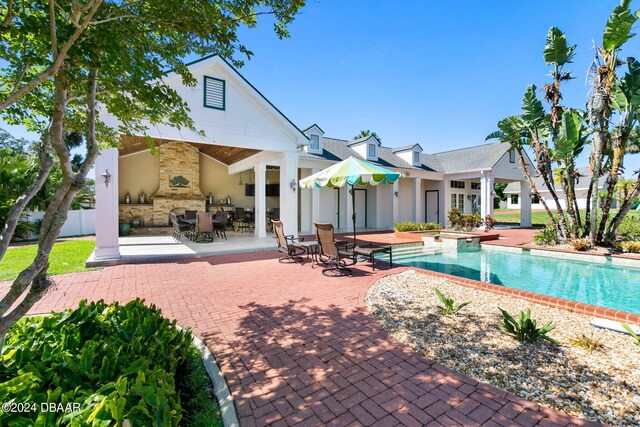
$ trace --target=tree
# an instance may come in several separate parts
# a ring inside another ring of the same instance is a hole
[[[549,217],[549,223],[556,230],[559,242],[581,236],[589,236],[596,244],[606,244],[615,239],[615,232],[639,191],[640,171],[633,172],[639,177],[626,194],[615,217],[611,221],[610,213],[622,167],[625,154],[632,153],[637,149],[638,119],[640,98],[640,65],[633,57],[623,61],[619,59],[621,46],[634,35],[630,32],[640,13],[629,11],[630,0],[623,0],[614,9],[606,24],[603,37],[590,71],[592,89],[587,104],[587,112],[562,105],[561,85],[574,77],[564,70],[564,66],[571,63],[576,45],[569,45],[564,34],[554,27],[549,30],[543,54],[545,62],[553,67],[550,74],[553,81],[543,87],[544,98],[551,106],[547,113],[537,96],[535,86],[530,85],[525,94],[521,114],[507,118],[498,123],[499,130],[488,136],[509,144],[520,154],[523,173],[531,185],[533,174],[540,174],[557,207],[552,211],[541,197],[541,201]],[[593,146],[590,158],[591,177],[587,198],[587,206],[584,225],[579,214],[575,192],[575,184],[580,177],[576,170],[575,160],[590,142]],[[523,163],[522,148],[526,145],[533,147],[537,171],[529,171]],[[606,173],[609,186],[598,204],[598,179]],[[566,196],[566,214],[560,203],[555,183],[558,182]],[[621,79],[617,74],[617,68],[626,62],[629,70]],[[540,198],[538,190],[532,186],[532,191]],[[598,221],[599,205],[603,211]]]
[[[507,200],[507,196],[504,192],[508,184],[506,183],[505,183],[498,182],[494,184],[495,197],[494,198],[494,208],[499,208],[500,204],[501,201],[505,201]]]
[[[352,138],[355,140],[368,137],[371,136],[375,137],[380,143],[381,141],[381,137],[380,139],[375,131],[373,132],[369,130],[361,130],[360,133]]]
[[[229,2],[217,0],[149,0],[144,2],[123,3],[118,1],[106,2],[94,13],[92,21],[99,29],[86,29],[68,50],[63,65],[56,73],[2,111],[5,118],[40,130],[43,136],[43,153],[54,153],[60,168],[61,179],[45,213],[41,226],[37,253],[32,263],[20,273],[0,302],[0,342],[8,330],[40,297],[50,282],[46,275],[49,255],[74,199],[87,182],[86,176],[94,163],[99,151],[98,141],[104,146],[118,146],[120,134],[144,133],[152,125],[163,123],[196,131],[187,106],[177,93],[162,81],[170,71],[177,73],[188,86],[196,84],[183,59],[193,54],[202,55],[216,53],[231,59],[235,65],[243,65],[234,55],[242,52],[248,59],[252,53],[238,41],[239,26],[255,27],[260,14],[271,14],[275,19],[274,29],[279,38],[288,36],[287,27],[305,0],[240,0]],[[76,28],[65,20],[64,11],[49,3],[49,9],[36,1],[15,12],[29,21],[31,32],[25,35],[11,31],[1,34],[5,39],[15,37],[27,45],[23,51],[32,52],[46,46],[50,48],[50,61],[56,62],[62,49],[57,42],[58,34],[75,34]],[[13,51],[8,65],[0,77],[4,82],[20,80],[18,70],[28,59]],[[82,135],[86,150],[85,158],[74,167],[67,137],[74,132]],[[114,116],[120,123],[117,128],[110,128],[100,117],[107,113]],[[12,40],[11,47],[19,44]]]

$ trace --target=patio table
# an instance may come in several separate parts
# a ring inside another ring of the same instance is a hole
[[[372,265],[372,268],[375,272],[375,255],[383,253],[389,254],[389,258],[390,266],[392,266],[392,246],[370,245],[372,246],[366,245],[368,246],[357,246],[352,250],[356,254],[368,258]]]
[[[318,251],[318,242],[314,240],[312,241],[301,241],[296,243],[296,244],[305,248],[307,255],[307,261],[310,257],[312,261],[312,269],[317,261]]]

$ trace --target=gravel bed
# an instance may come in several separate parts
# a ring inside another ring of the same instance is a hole
[[[546,307],[515,298],[495,294],[462,286],[449,280],[409,270],[405,272],[380,279],[369,289],[365,300],[372,315],[393,337],[427,357],[468,376],[533,401],[579,417],[619,426],[640,426],[640,349],[629,335],[589,326],[590,317],[555,308]],[[538,326],[552,320],[557,327],[548,334],[562,344],[556,345],[541,339],[536,344],[520,343],[502,331],[498,325],[502,318],[498,306],[516,317],[520,310],[531,308],[531,317],[538,321]],[[442,316],[437,306],[441,304],[435,293],[435,287],[458,304],[465,301],[472,301],[455,316]],[[605,347],[600,351],[589,351],[569,344],[576,334],[584,334],[601,342]]]

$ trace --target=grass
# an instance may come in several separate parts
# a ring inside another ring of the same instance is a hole
[[[57,243],[55,244],[50,255],[50,265],[48,271],[51,275],[61,274],[85,271],[85,262],[95,247],[95,242],[92,240],[74,240]],[[0,281],[9,280],[14,280],[22,270],[26,268],[34,260],[37,250],[37,245],[28,245],[15,247],[8,249],[5,255],[0,262]]]
[[[520,212],[510,213],[505,213],[509,209],[496,209],[494,212],[494,218],[497,222],[506,223],[513,223],[520,224]],[[544,211],[534,211],[532,214],[532,222],[533,226],[539,226],[543,227],[548,221],[548,214]],[[631,211],[627,215],[640,219],[640,212],[636,211]],[[613,217],[618,210],[612,208],[610,216]],[[585,210],[580,211],[582,217],[584,218]]]
[[[179,389],[182,406],[185,411],[185,425],[193,427],[223,427],[221,411],[215,396],[211,382],[198,351],[193,345],[192,345],[185,364],[188,372],[179,372],[177,380],[177,385]]]

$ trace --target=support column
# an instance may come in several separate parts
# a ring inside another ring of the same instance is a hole
[[[118,151],[115,147],[101,151],[96,160],[95,165],[95,172],[96,176],[95,183],[96,211],[96,245],[94,255],[94,260],[103,260],[116,259],[120,258],[118,238],[119,232],[119,221],[118,178],[119,174],[118,163]],[[107,171],[111,175],[109,185],[106,184],[102,175]]]
[[[392,194],[391,193],[392,202],[392,222],[395,223],[399,222],[399,186],[400,178],[393,183]]]
[[[520,182],[520,225],[523,227],[532,227],[532,221],[531,190],[529,184],[525,179]]]
[[[480,182],[481,186],[481,216],[483,219],[488,215],[493,216],[494,212],[493,203],[494,205],[494,179],[493,175],[487,172],[481,172]]]
[[[421,184],[422,178],[413,178],[412,187],[412,214],[413,222],[417,223],[419,222],[423,222],[420,214],[421,212]]]
[[[266,228],[266,164],[262,163],[254,164],[255,184],[255,194],[254,192],[255,200],[254,211],[255,229],[254,233],[256,237],[267,237]]]
[[[311,189],[311,231],[315,233],[315,228],[312,224],[320,222],[320,188],[315,187]],[[320,171],[317,167],[310,170],[312,175]]]
[[[283,223],[286,234],[298,236],[298,200],[297,195],[298,185],[298,157],[297,152],[281,152],[280,171],[280,218]],[[291,187],[292,180],[295,184],[295,187]]]

